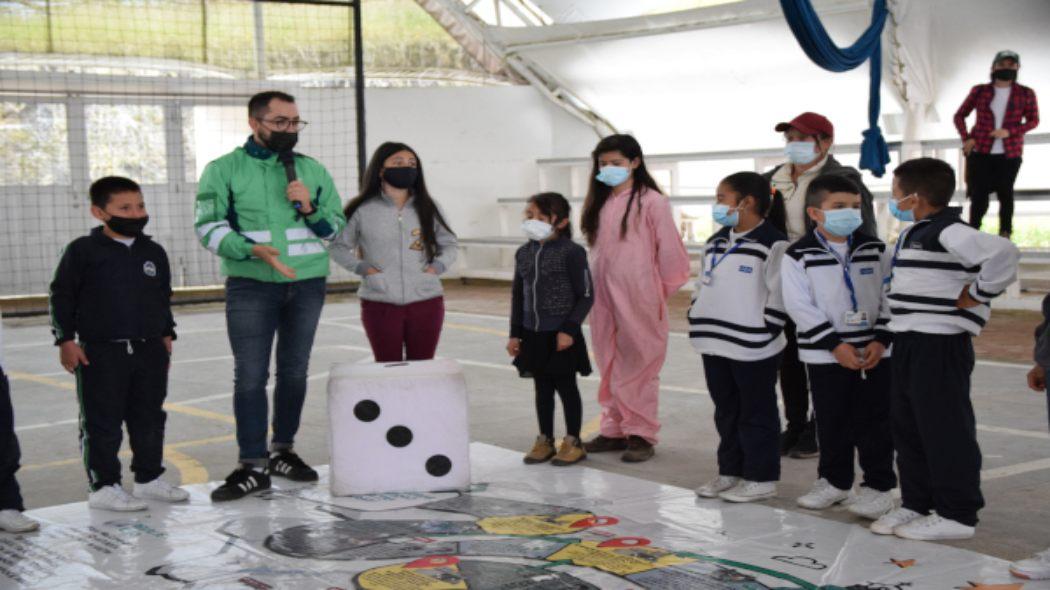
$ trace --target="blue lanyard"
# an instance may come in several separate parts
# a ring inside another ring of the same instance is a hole
[[[815,235],[828,252],[832,255],[841,266],[843,273],[844,282],[849,292],[853,312],[857,312],[858,308],[858,303],[856,295],[855,287],[850,274],[850,267],[851,263],[849,253],[844,260],[838,254],[829,244],[819,230],[815,230]],[[852,251],[852,237],[848,237],[847,242],[849,250]]]
[[[705,271],[704,275],[710,277],[717,266],[727,257],[739,248],[745,240],[739,239],[719,258],[716,253],[712,253],[712,261],[710,267]]]

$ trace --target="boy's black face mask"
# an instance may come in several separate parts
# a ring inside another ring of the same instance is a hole
[[[148,216],[140,218],[129,218],[116,216],[112,216],[104,223],[114,232],[121,235],[131,237],[139,237],[142,233],[149,220]]]

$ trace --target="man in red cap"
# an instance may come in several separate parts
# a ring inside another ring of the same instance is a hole
[[[786,211],[786,232],[792,242],[800,239],[814,227],[807,215],[805,203],[808,186],[814,178],[824,175],[840,176],[849,179],[857,188],[861,196],[862,231],[869,235],[877,236],[872,194],[863,184],[860,173],[854,168],[840,164],[830,153],[834,139],[834,126],[825,116],[811,112],[804,112],[790,121],[777,124],[774,130],[783,134],[786,142],[785,150],[786,162],[765,173],[774,188],[783,194]],[[805,369],[798,356],[798,343],[794,324],[789,321],[784,330],[789,344],[782,354],[780,380],[787,426],[781,437],[781,453],[796,458],[812,458],[819,454],[814,423],[810,417],[809,406],[809,390]]]
[[[999,204],[999,236],[1010,238],[1012,234],[1012,221],[1014,206],[1014,184],[1021,165],[1025,134],[1035,128],[1040,122],[1035,92],[1030,88],[1016,83],[1019,66],[1019,54],[1005,49],[995,56],[991,70],[991,82],[974,86],[954,116],[954,122],[963,142],[962,150],[967,159],[967,181],[970,201],[970,224],[979,230],[989,205],[989,195],[995,191]],[[977,113],[975,125],[968,132],[965,119],[975,109]]]

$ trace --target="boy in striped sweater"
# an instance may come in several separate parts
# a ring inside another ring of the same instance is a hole
[[[960,209],[948,207],[956,186],[955,172],[946,162],[931,158],[918,158],[896,167],[889,209],[898,220],[915,223],[902,232],[895,246],[888,293],[894,337],[891,420],[901,486],[903,504],[871,525],[872,532],[917,540],[965,539],[972,537],[984,502],[980,489],[981,452],[977,442],[974,413],[970,395],[974,355],[972,337],[978,335],[990,316],[990,302],[1015,280],[1020,253],[1008,239],[979,232],[960,219]]]

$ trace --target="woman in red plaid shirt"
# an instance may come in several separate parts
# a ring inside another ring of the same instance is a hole
[[[970,224],[979,230],[988,207],[990,193],[995,192],[999,201],[1000,235],[1007,238],[1011,236],[1014,205],[1014,185],[1022,160],[1024,134],[1038,126],[1039,119],[1036,95],[1032,89],[1016,83],[1020,55],[1012,51],[1005,50],[999,52],[993,61],[990,83],[975,85],[954,116],[954,123],[963,141],[963,152],[967,157],[968,194],[971,201]],[[975,108],[977,112],[975,126],[968,131],[966,127],[966,118]]]

